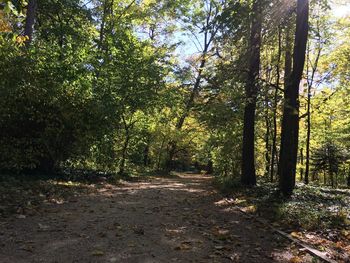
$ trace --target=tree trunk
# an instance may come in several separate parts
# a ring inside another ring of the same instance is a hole
[[[293,69],[290,78],[286,87],[284,96],[285,96],[282,125],[281,144],[280,158],[279,173],[279,186],[282,193],[288,196],[292,194],[295,186],[295,182],[297,158],[299,127],[299,87],[305,63],[305,57],[308,34],[309,2],[308,0],[298,0],[297,5],[297,15],[295,41],[293,59]]]
[[[28,37],[28,38],[25,43],[27,47],[29,46],[32,41],[33,35],[34,27],[36,16],[37,4],[37,0],[29,0],[28,3],[27,7],[25,24],[24,35]]]
[[[209,159],[207,163],[206,172],[206,174],[213,174],[213,163],[211,159]]]
[[[266,109],[265,116],[265,124],[266,128],[265,135],[265,176],[268,178],[270,174],[270,162],[271,164],[270,152],[271,148],[270,147],[270,132],[271,134],[270,128],[269,109],[268,88],[266,91],[265,98],[265,105]]]
[[[287,25],[286,32],[286,40],[285,46],[286,44],[285,59],[285,63],[284,82],[284,88],[286,91],[291,76],[292,66],[292,41],[291,34],[290,25]]]
[[[161,143],[161,145],[158,151],[157,162],[156,169],[159,171],[161,169],[161,165],[162,155],[163,149],[165,142],[165,137],[163,137]]]
[[[249,68],[245,90],[246,94],[246,99],[244,113],[243,141],[242,162],[242,168],[241,181],[244,185],[251,186],[256,185],[255,156],[255,116],[258,86],[258,81],[260,65],[261,32],[262,28],[261,3],[256,0],[253,5],[253,10],[252,25],[251,29],[249,55],[250,53]]]
[[[149,155],[149,144],[147,141],[147,144],[145,146],[143,156],[143,162],[144,166],[148,166],[150,162]]]
[[[175,155],[176,149],[176,142],[174,141],[170,141],[168,146],[169,146],[168,154],[165,165],[166,167],[165,173],[166,171],[166,173],[170,173],[170,172],[174,167],[173,163],[175,162],[173,160]]]
[[[300,165],[301,163],[300,172],[300,178],[302,182],[303,180],[304,171],[303,164],[304,166],[304,161],[303,148],[301,148],[300,151]]]
[[[122,150],[122,155],[119,166],[119,170],[118,174],[121,175],[125,175],[125,163],[127,156],[127,151],[129,143],[130,137],[128,129],[126,129],[126,136]]]
[[[312,65],[312,72],[311,77],[308,81],[307,98],[307,129],[306,150],[306,156],[305,177],[305,184],[308,184],[309,182],[310,159],[310,149],[311,129],[311,93],[315,75],[318,65],[319,59],[321,55],[322,46],[321,45],[321,39],[319,39],[319,46],[314,65]]]
[[[311,107],[311,87],[312,86],[308,85],[308,90],[307,110],[307,129],[306,148],[306,157],[305,176],[305,184],[309,184],[309,180],[310,160],[310,148],[311,130],[311,111],[310,113]]]
[[[274,94],[273,115],[273,128],[272,149],[271,155],[270,176],[270,182],[274,182],[275,170],[275,163],[277,152],[277,116],[278,98],[278,94],[280,83],[280,65],[281,61],[282,45],[282,36],[281,27],[279,27],[278,34],[278,56],[276,66],[276,74],[277,72],[276,85]]]
[[[100,50],[102,50],[107,51],[105,50],[104,49],[104,45],[106,30],[107,23],[108,21],[108,17],[113,13],[113,9],[114,1],[106,0],[103,3],[103,10],[100,27],[99,35],[98,48]]]
[[[118,174],[124,176],[125,174],[125,164],[127,157],[127,153],[131,136],[131,131],[135,122],[132,122],[131,119],[129,125],[123,115],[122,117],[123,123],[125,131],[125,138],[122,150],[122,154],[121,159],[119,165],[119,169]]]

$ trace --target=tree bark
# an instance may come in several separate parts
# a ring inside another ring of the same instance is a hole
[[[244,185],[251,186],[256,184],[255,155],[255,116],[258,87],[258,81],[260,65],[261,34],[262,29],[262,25],[261,2],[256,0],[253,5],[253,13],[251,30],[250,35],[250,45],[249,52],[250,56],[249,63],[249,68],[245,90],[246,96],[246,100],[244,112],[243,142],[242,161],[241,181]]]
[[[213,163],[211,159],[209,159],[207,163],[206,170],[206,174],[213,174]]]
[[[291,195],[295,186],[295,182],[298,146],[299,124],[299,87],[304,67],[307,42],[309,25],[308,26],[309,14],[309,0],[298,0],[297,5],[297,15],[295,41],[293,59],[293,69],[290,78],[286,87],[284,96],[285,96],[282,125],[281,144],[280,158],[279,173],[279,186],[282,193],[287,196]]]
[[[303,180],[304,171],[303,164],[304,166],[304,161],[303,148],[301,148],[300,151],[300,165],[301,163],[300,172],[300,178],[302,182]]]
[[[148,166],[150,162],[149,155],[150,146],[149,148],[149,142],[147,142],[147,144],[145,146],[143,156],[143,162],[144,166]]]
[[[127,151],[128,151],[129,144],[131,137],[131,132],[135,123],[135,121],[130,120],[130,121],[129,125],[123,115],[122,117],[125,133],[125,138],[124,143],[122,149],[121,156],[122,154],[121,159],[119,163],[119,169],[118,174],[124,176],[125,174],[125,163],[127,159],[128,155]]]
[[[122,150],[122,155],[119,166],[119,170],[118,174],[124,176],[125,174],[125,163],[127,156],[127,151],[129,143],[130,137],[129,130],[127,127],[125,130],[125,136],[126,136]]]
[[[266,125],[265,137],[265,176],[268,178],[270,174],[270,162],[271,164],[270,152],[271,148],[270,147],[270,135],[271,131],[269,115],[269,108],[268,91],[266,91],[265,100],[265,105],[266,109],[265,116],[265,127]]]
[[[312,99],[311,93],[315,75],[318,65],[319,59],[321,55],[322,48],[320,38],[319,40],[319,46],[316,57],[314,65],[312,65],[312,70],[311,77],[308,81],[307,98],[307,129],[306,150],[306,156],[305,177],[305,184],[308,184],[309,182],[310,159],[310,149],[311,129],[311,97]]]
[[[308,85],[308,91],[307,110],[307,129],[306,148],[306,161],[305,172],[305,176],[304,180],[305,184],[309,184],[310,157],[310,148],[311,130],[311,111],[310,113],[311,107],[311,87],[312,86]]]
[[[280,67],[282,51],[282,32],[281,27],[279,27],[278,32],[278,56],[276,66],[276,74],[277,72],[276,85],[274,94],[273,115],[273,129],[272,148],[271,155],[270,176],[270,182],[274,182],[275,170],[275,165],[277,157],[277,115],[278,99],[278,95],[281,75],[280,74]]]
[[[25,24],[24,35],[28,37],[28,38],[25,43],[25,44],[27,47],[31,44],[33,36],[34,27],[36,16],[37,4],[37,0],[29,0],[28,3],[27,7]]]

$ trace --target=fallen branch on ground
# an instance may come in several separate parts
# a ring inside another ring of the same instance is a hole
[[[240,211],[243,215],[260,223],[266,226],[271,229],[276,233],[289,240],[295,243],[306,250],[309,253],[325,262],[330,263],[336,263],[338,262],[332,259],[327,256],[326,252],[322,252],[314,248],[302,241],[292,237],[291,235],[284,232],[274,227],[263,220],[259,218],[250,215],[238,206],[234,206],[236,209]],[[227,203],[231,203],[227,200]]]

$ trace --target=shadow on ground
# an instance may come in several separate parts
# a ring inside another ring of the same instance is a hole
[[[104,184],[91,193],[76,197],[71,197],[68,201],[61,204],[44,204],[39,214],[23,218],[10,217],[0,222],[0,262],[63,262],[138,262],[142,263],[157,262],[286,262],[293,256],[288,248],[289,244],[265,227],[245,217],[239,212],[221,201],[221,196],[211,187],[211,177],[191,174],[182,174],[174,178],[155,178],[142,182],[127,182],[119,186]]]

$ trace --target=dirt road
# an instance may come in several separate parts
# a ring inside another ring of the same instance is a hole
[[[143,182],[123,183],[120,187],[105,184],[93,193],[74,198],[61,204],[46,204],[41,214],[22,218],[14,217],[8,219],[0,225],[0,263],[22,262],[57,262],[61,263],[78,262],[133,262],[138,263],[169,262],[286,262],[292,256],[287,243],[263,226],[246,218],[239,212],[226,204],[212,186],[210,177],[198,175],[182,174],[175,178],[153,178]]]

